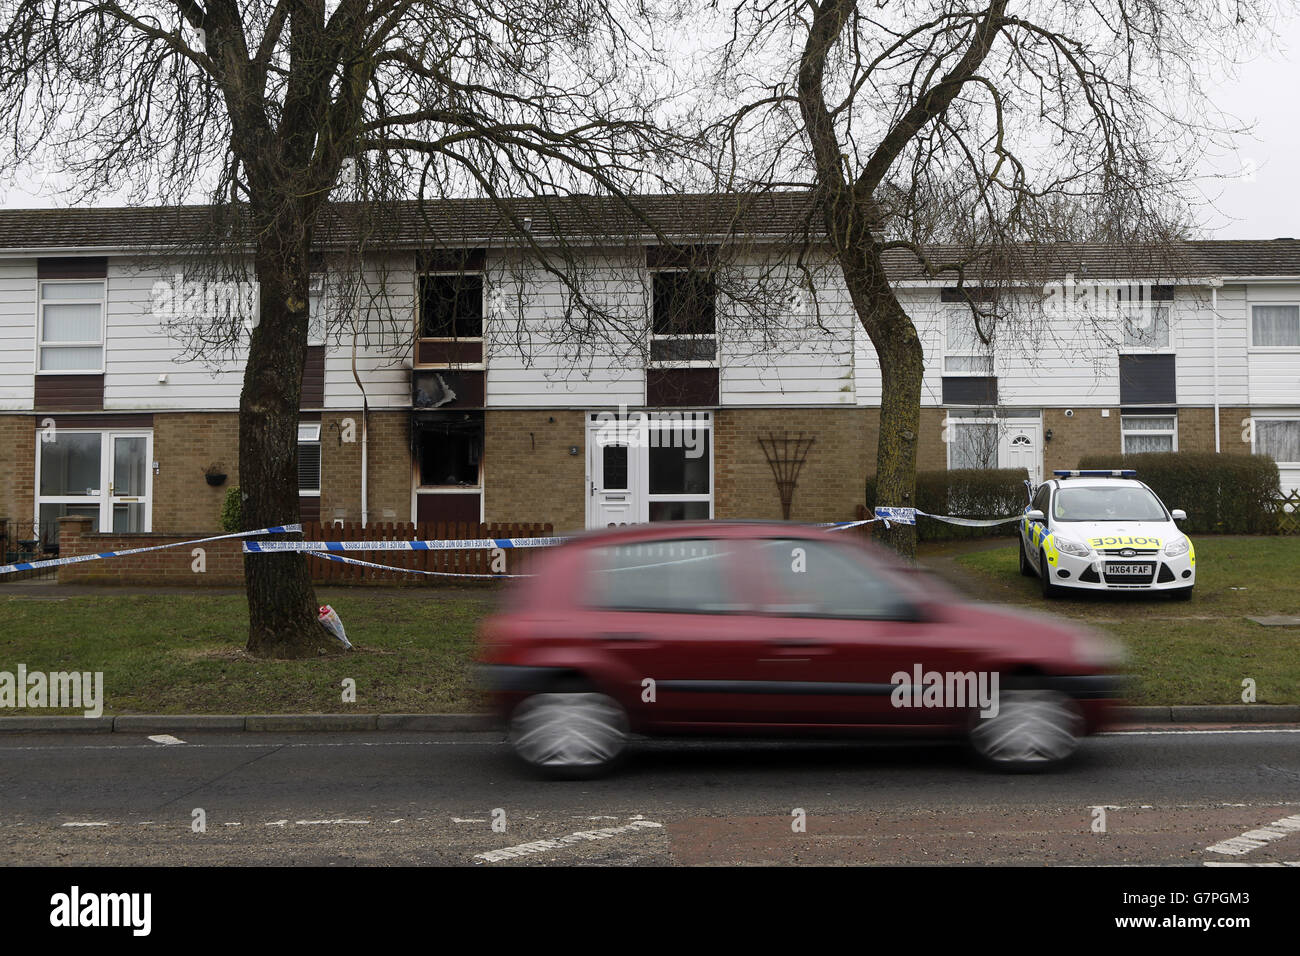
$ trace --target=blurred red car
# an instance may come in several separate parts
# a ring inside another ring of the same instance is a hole
[[[936,581],[855,535],[788,524],[671,522],[593,533],[563,544],[539,561],[536,575],[517,584],[504,611],[486,619],[480,635],[480,678],[509,727],[513,749],[526,764],[554,776],[588,776],[609,768],[624,752],[629,735],[854,735],[880,733],[963,735],[984,763],[1010,770],[1043,770],[1066,762],[1084,735],[1101,728],[1118,689],[1119,650],[1101,635],[1060,619],[965,601]]]

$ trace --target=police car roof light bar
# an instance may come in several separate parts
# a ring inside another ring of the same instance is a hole
[[[1136,470],[1130,469],[1114,469],[1112,470],[1054,470],[1053,474],[1058,477],[1111,477],[1132,478],[1136,477]]]

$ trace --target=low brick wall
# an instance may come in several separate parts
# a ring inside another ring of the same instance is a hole
[[[241,539],[226,539],[189,547],[181,547],[142,554],[84,562],[58,567],[59,584],[108,583],[172,586],[240,586],[243,582],[243,555]],[[60,520],[60,557],[155,546],[210,537],[215,532],[149,533],[100,533],[93,531],[94,520],[84,517],[65,517]],[[195,570],[194,547],[203,548],[205,569],[201,574]]]

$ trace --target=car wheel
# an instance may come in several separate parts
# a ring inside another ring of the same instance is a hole
[[[530,696],[518,706],[511,717],[509,738],[516,755],[528,766],[548,776],[571,778],[588,778],[609,770],[623,753],[628,735],[628,723],[625,711],[614,699],[599,693],[546,693]]]
[[[1037,575],[1032,566],[1028,560],[1023,538],[1018,536],[1019,550],[1019,566],[1020,574],[1027,577],[1035,577]]]
[[[1051,578],[1052,569],[1047,560],[1044,551],[1040,549],[1040,571],[1039,575],[1042,595],[1045,598],[1055,598],[1060,595],[1061,589],[1052,583]]]
[[[1172,590],[1168,592],[1172,599],[1182,601],[1190,600],[1192,596],[1193,587],[1186,587]]]
[[[987,717],[975,713],[969,735],[969,744],[978,758],[987,766],[1006,772],[1039,772],[1054,769],[1066,763],[1077,751],[1083,732],[1083,718],[1072,698],[1058,692],[1043,690],[1013,690],[1000,693],[997,714]]]

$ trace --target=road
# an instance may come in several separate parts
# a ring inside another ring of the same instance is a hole
[[[983,773],[948,745],[639,741],[619,774],[593,782],[542,782],[517,768],[499,734],[192,734],[154,740],[142,735],[0,735],[0,864],[84,865],[361,864],[541,865],[888,864],[1300,865],[1300,727],[1270,728],[1133,729],[1092,738],[1069,771],[1036,777]]]

